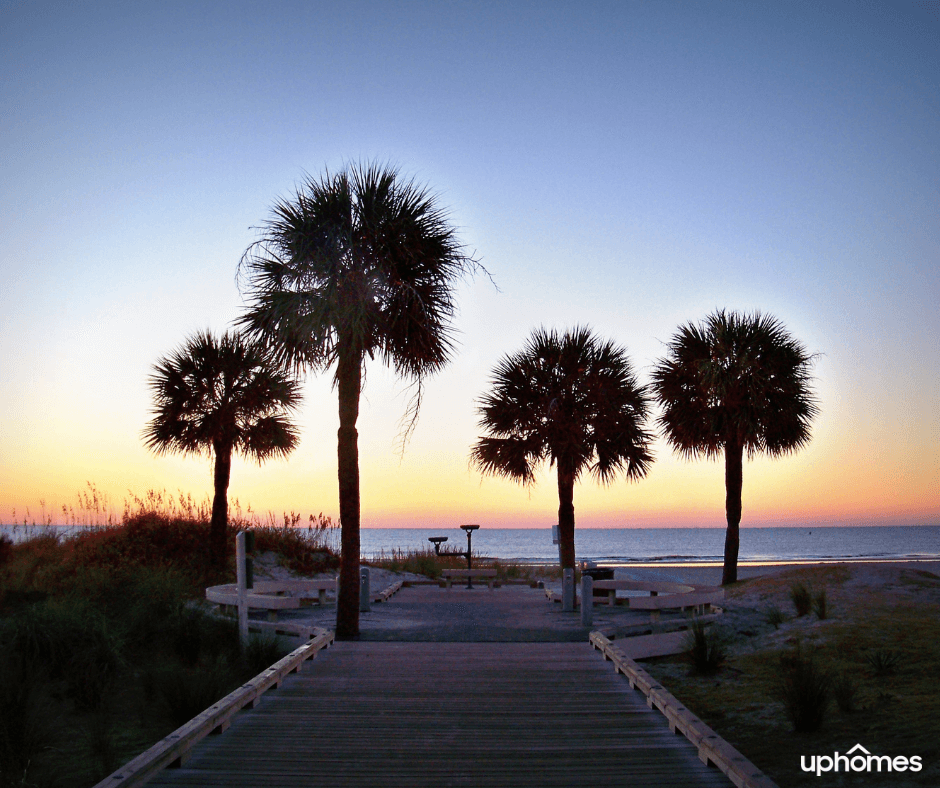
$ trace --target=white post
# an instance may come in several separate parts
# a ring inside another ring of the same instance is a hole
[[[581,620],[582,626],[588,627],[592,625],[593,621],[593,577],[586,573],[582,574],[581,593]]]
[[[563,571],[562,612],[573,612],[575,608],[575,595],[574,570],[566,567]]]
[[[369,612],[371,609],[370,582],[370,571],[368,567],[360,567],[360,612]]]
[[[236,536],[236,561],[238,605],[238,619],[239,641],[243,649],[248,645],[248,616],[247,593],[247,574],[245,540],[245,534],[242,530]]]

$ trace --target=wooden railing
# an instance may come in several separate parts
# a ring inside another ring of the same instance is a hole
[[[702,762],[716,766],[739,788],[777,788],[776,784],[740,753],[684,706],[636,662],[628,657],[611,641],[599,632],[592,632],[590,636],[591,645],[613,663],[617,671],[624,675],[632,688],[643,692],[650,707],[658,709],[667,719],[671,730],[682,734],[697,747],[699,757]]]
[[[94,788],[109,788],[141,786],[164,768],[185,763],[193,747],[210,733],[220,733],[228,727],[233,716],[244,708],[253,708],[267,689],[280,686],[285,676],[293,672],[299,672],[305,661],[316,656],[319,651],[332,645],[334,638],[333,631],[319,630],[313,639],[296,649],[250,681],[243,685],[97,784]]]

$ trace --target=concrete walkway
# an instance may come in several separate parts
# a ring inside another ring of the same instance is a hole
[[[502,586],[491,590],[484,585],[468,589],[464,585],[445,589],[430,585],[405,587],[386,602],[372,605],[371,611],[360,614],[360,641],[504,642],[587,642],[590,630],[649,620],[649,614],[619,607],[612,610],[605,605],[594,606],[594,625],[583,628],[579,611],[563,613],[560,604],[549,602],[544,591],[521,585]],[[335,606],[328,605],[322,609],[315,606],[279,614],[280,621],[335,628]]]

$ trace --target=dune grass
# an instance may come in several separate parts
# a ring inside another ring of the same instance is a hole
[[[28,540],[0,542],[0,788],[25,785],[87,788],[278,659],[284,653],[276,641],[255,638],[243,655],[239,647],[235,622],[217,619],[204,604],[204,588],[234,576],[234,555],[228,555],[228,568],[219,571],[209,552],[209,510],[186,499],[151,493],[128,504],[117,525],[99,498],[89,495],[90,512],[73,513],[75,523],[93,527],[67,536],[50,526]],[[237,510],[231,525],[255,530],[257,549],[274,552],[282,564],[301,572],[337,567],[338,559],[328,545],[333,523],[322,515],[302,524],[297,514],[284,515],[283,521],[240,516]]]
[[[443,569],[466,569],[467,563],[465,557],[450,555],[437,555],[432,548],[422,549],[383,551],[365,560],[364,565],[378,567],[389,571],[421,575],[430,579],[440,579]],[[557,567],[534,564],[521,564],[473,555],[473,565],[475,569],[496,569],[498,583],[516,581],[533,583],[540,579],[560,578],[561,574]]]
[[[840,602],[824,620],[807,616],[779,623],[764,635],[744,636],[722,670],[708,676],[689,675],[679,658],[662,658],[644,663],[648,670],[687,706],[781,786],[816,786],[828,783],[801,771],[799,755],[844,753],[858,742],[873,753],[922,756],[926,766],[923,772],[903,774],[904,785],[940,785],[940,696],[935,685],[940,662],[940,577],[899,569],[899,585],[920,586],[925,593],[897,596],[863,593],[842,584],[851,579],[851,570],[821,567],[800,570],[804,584],[827,588],[827,596]],[[743,582],[728,592],[731,599],[748,587],[766,591],[768,601],[783,602],[788,596],[787,577]],[[896,786],[902,774],[864,774],[864,786]]]

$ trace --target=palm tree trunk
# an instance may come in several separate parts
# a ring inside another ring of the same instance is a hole
[[[725,446],[726,521],[727,525],[724,553],[724,562],[722,578],[722,585],[726,585],[737,581],[737,565],[739,549],[739,528],[742,510],[743,456],[743,447],[738,440],[728,440]]]
[[[344,639],[359,636],[360,502],[357,423],[361,388],[362,352],[341,350],[337,370],[337,381],[339,406],[338,455],[338,470],[341,535],[341,554],[340,577],[337,607],[336,636]]]
[[[210,543],[213,560],[219,568],[225,566],[227,543],[227,495],[230,479],[232,447],[224,445],[220,442],[216,442],[213,447],[215,456],[214,471],[214,494],[210,528]]]
[[[559,503],[558,517],[561,567],[575,569],[575,540],[574,535],[575,523],[573,499],[574,474],[563,467],[560,461],[557,468]]]

